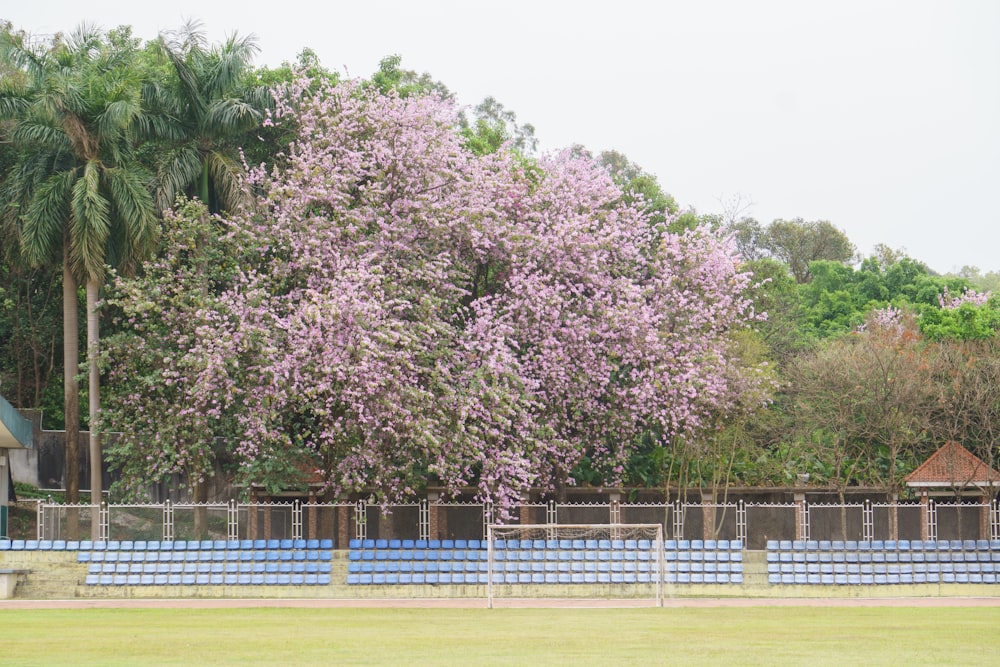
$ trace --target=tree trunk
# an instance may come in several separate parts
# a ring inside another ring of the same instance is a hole
[[[209,168],[208,159],[204,158],[202,165],[202,172],[200,176],[198,188],[198,197],[209,211],[211,211],[209,199],[210,194],[209,189]]]
[[[87,309],[87,353],[89,376],[89,433],[91,500],[93,505],[99,507],[102,501],[102,461],[101,442],[99,433],[100,401],[99,336],[99,320],[97,306],[100,284],[96,278],[89,278],[86,285]],[[93,540],[99,539],[99,522],[95,521],[92,525]]]
[[[68,504],[79,504],[79,436],[80,432],[79,409],[79,387],[77,376],[79,369],[79,359],[77,281],[70,268],[69,257],[69,243],[64,242],[63,282],[64,406],[65,430],[65,462],[64,467],[66,498]],[[67,534],[70,539],[79,539],[78,515],[75,510],[70,510],[67,516]]]

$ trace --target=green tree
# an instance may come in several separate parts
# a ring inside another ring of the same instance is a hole
[[[402,69],[402,57],[397,54],[384,57],[380,62],[378,70],[372,75],[370,81],[373,86],[383,93],[393,91],[401,97],[405,97],[432,92],[444,99],[452,99],[454,94],[442,83],[433,79],[429,73],[418,73],[413,70]]]
[[[760,234],[758,243],[771,256],[787,264],[792,274],[799,283],[806,283],[811,279],[810,263],[817,260],[827,260],[844,263],[848,262],[855,256],[855,249],[845,233],[827,221],[805,221],[799,217],[790,221],[776,220]]]
[[[622,188],[624,201],[630,204],[640,200],[649,216],[650,223],[661,232],[665,230],[669,219],[678,213],[678,204],[671,195],[663,190],[655,176],[647,172],[620,152],[612,150],[601,152],[597,159],[599,163],[607,169],[615,182]]]
[[[931,410],[937,399],[933,381],[938,363],[935,351],[921,340],[912,316],[894,308],[872,311],[863,331],[833,339],[800,360],[795,374],[796,382],[793,390],[799,402],[797,418],[807,433],[831,439],[829,462],[840,479],[837,485],[846,484],[846,475],[855,475],[858,470],[856,459],[863,458],[865,479],[883,487],[889,497],[899,490],[903,474],[912,464],[919,445],[923,444]]]
[[[5,183],[3,200],[5,215],[14,219],[25,258],[34,265],[63,261],[63,281],[67,496],[71,503],[78,501],[78,480],[74,479],[78,456],[76,444],[79,429],[77,369],[79,365],[77,291],[79,280],[86,284],[88,377],[90,424],[97,425],[100,405],[98,298],[108,264],[127,268],[152,248],[158,232],[149,175],[135,157],[134,145],[149,125],[142,103],[142,77],[134,65],[137,43],[126,28],[106,34],[83,25],[67,37],[57,36],[50,44],[34,43],[25,35],[6,32],[0,39],[0,57],[20,74],[0,91],[0,115],[11,121],[9,137],[20,158]],[[92,495],[99,499],[102,485],[100,437],[92,426],[90,446]]]
[[[198,23],[192,21],[177,32],[162,35],[157,43],[177,76],[171,81],[147,86],[146,97],[150,107],[173,122],[164,125],[163,130],[171,139],[169,146],[158,161],[156,179],[157,204],[161,210],[173,205],[178,193],[196,196],[214,212],[234,208],[244,202],[245,191],[239,187],[239,178],[244,172],[239,150],[251,130],[261,125],[273,101],[267,85],[254,85],[252,63],[259,49],[253,36],[238,37],[235,33],[223,44],[209,47]]]
[[[938,441],[957,441],[981,458],[991,469],[996,467],[998,438],[1000,434],[1000,338],[995,336],[988,339],[958,340],[953,339],[939,342],[936,347],[941,363],[935,368],[938,372],[934,383],[937,399],[929,426]],[[973,480],[956,478],[956,493]],[[995,488],[990,496],[995,495]]]
[[[512,148],[519,153],[526,156],[533,154],[537,147],[537,140],[534,135],[534,127],[530,124],[518,124],[516,114],[511,110],[507,109],[492,96],[486,98],[474,108],[471,121],[464,113],[460,117],[460,128],[467,147],[476,155],[484,155],[496,152],[502,146],[509,143]]]

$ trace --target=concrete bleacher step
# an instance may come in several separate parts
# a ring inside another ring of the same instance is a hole
[[[75,597],[76,587],[82,582],[86,570],[76,560],[75,553],[59,552],[35,553],[23,552],[19,554],[7,552],[0,556],[0,567],[15,569],[23,569],[31,571],[16,588],[16,597],[22,599],[62,599]]]
[[[760,550],[745,550],[743,564],[744,586],[768,586],[768,581],[767,570],[766,551]]]

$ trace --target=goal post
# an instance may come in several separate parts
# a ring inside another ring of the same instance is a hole
[[[645,593],[655,597],[656,605],[663,606],[666,571],[664,533],[662,524],[526,524],[514,525],[488,524],[486,533],[487,559],[487,588],[488,607],[492,608],[497,594],[544,595],[546,584],[554,584],[553,593],[560,591],[571,597],[578,594],[628,598],[640,597]]]

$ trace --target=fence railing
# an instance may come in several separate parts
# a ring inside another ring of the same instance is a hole
[[[318,539],[332,538],[337,545],[346,545],[350,539],[481,539],[496,516],[492,506],[474,503],[421,502],[385,508],[362,501],[354,503],[293,503],[253,504],[232,502],[215,504],[128,504],[68,505],[42,501],[38,502],[37,539],[169,540]],[[593,504],[561,504],[556,502],[520,505],[512,513],[514,524],[660,524],[669,539],[739,539],[749,549],[763,549],[768,539],[852,540],[895,539],[1000,539],[1000,509],[996,501],[986,504],[950,504],[931,501],[920,503],[811,504],[804,502],[781,504],[728,503],[718,504],[669,503],[651,504],[607,503]]]

